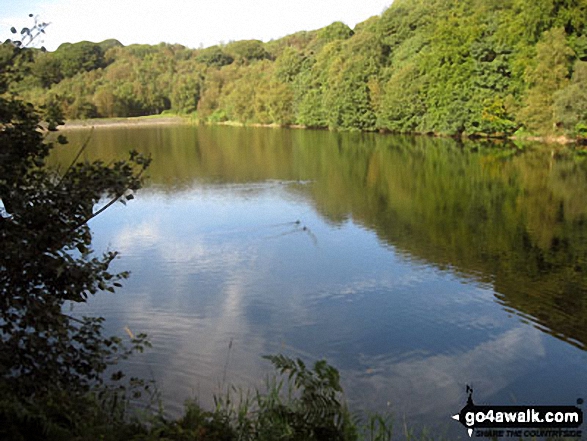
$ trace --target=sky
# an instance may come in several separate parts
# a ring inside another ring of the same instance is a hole
[[[391,4],[392,0],[298,0],[294,1],[262,0],[40,0],[1,0],[0,5],[0,41],[13,37],[9,30],[13,26],[19,30],[25,26],[32,26],[33,19],[27,17],[29,13],[37,15],[41,21],[52,23],[47,29],[42,44],[49,50],[54,50],[62,43],[86,40],[97,42],[110,38],[115,38],[125,45],[137,43],[156,44],[161,42],[182,44],[191,48],[206,47],[235,40],[256,39],[267,41],[300,31],[318,29],[339,20],[352,27],[374,15],[379,15]]]

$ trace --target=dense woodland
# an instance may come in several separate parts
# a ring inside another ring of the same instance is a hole
[[[164,111],[196,115],[200,121],[272,124],[355,130],[502,136],[519,134],[587,136],[587,0],[397,0],[380,16],[374,16],[352,29],[339,21],[315,31],[304,31],[265,43],[255,40],[238,41],[202,49],[193,49],[171,44],[122,46],[118,41],[65,43],[52,53],[36,49],[33,57],[18,67],[28,75],[10,85],[12,90],[37,105],[62,109],[65,118],[120,117],[158,114]]]

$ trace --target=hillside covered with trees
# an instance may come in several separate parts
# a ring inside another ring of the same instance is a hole
[[[35,51],[34,57],[19,66],[27,75],[11,84],[11,89],[36,105],[61,108],[66,118],[121,117],[157,114],[166,110],[186,114],[196,113],[200,121],[295,125],[335,129],[489,136],[507,136],[516,134],[587,136],[587,0],[397,0],[380,16],[374,16],[352,29],[339,21],[315,31],[304,31],[265,43],[255,40],[238,41],[199,50],[168,44],[123,46],[117,41],[66,43],[53,52]]]

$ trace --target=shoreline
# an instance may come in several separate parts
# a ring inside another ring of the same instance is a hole
[[[81,129],[122,127],[128,128],[142,126],[194,125],[202,124],[211,126],[215,125],[219,125],[239,127],[255,127],[274,128],[297,129],[312,129],[311,127],[295,124],[290,125],[253,123],[243,123],[235,121],[207,122],[199,122],[192,117],[175,115],[171,116],[152,115],[148,116],[113,118],[99,118],[80,120],[70,120],[59,126],[58,129],[70,130]],[[461,139],[484,140],[495,140],[527,142],[537,142],[547,144],[567,145],[572,144],[582,144],[585,139],[577,138],[571,138],[564,135],[536,136],[517,136],[514,135],[505,137],[479,136],[462,136]],[[397,133],[379,130],[370,132],[360,131],[364,133],[394,134],[408,136],[426,136],[454,138],[458,140],[459,136],[435,133],[431,134],[415,133]],[[318,130],[331,130],[327,128],[315,128]]]
[[[163,125],[193,124],[196,122],[188,117],[176,116],[149,116],[145,117],[110,118],[99,118],[80,120],[69,120],[65,122],[65,124],[58,126],[59,130],[85,129],[96,128],[129,127]]]

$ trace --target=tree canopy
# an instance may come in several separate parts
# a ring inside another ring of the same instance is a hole
[[[579,100],[573,100],[573,90],[579,87],[573,75],[587,59],[587,0],[520,0],[500,1],[396,0],[387,10],[351,29],[339,21],[316,31],[300,32],[266,43],[256,40],[244,40],[202,49],[189,49],[179,45],[135,45],[124,47],[114,40],[97,43],[64,44],[51,54],[38,51],[19,67],[25,75],[18,81],[11,82],[11,90],[22,94],[37,105],[58,104],[67,118],[149,115],[169,110],[181,113],[197,112],[200,120],[251,123],[297,124],[338,129],[500,136],[511,135],[518,130],[544,135],[577,135],[584,132],[585,114]]]

